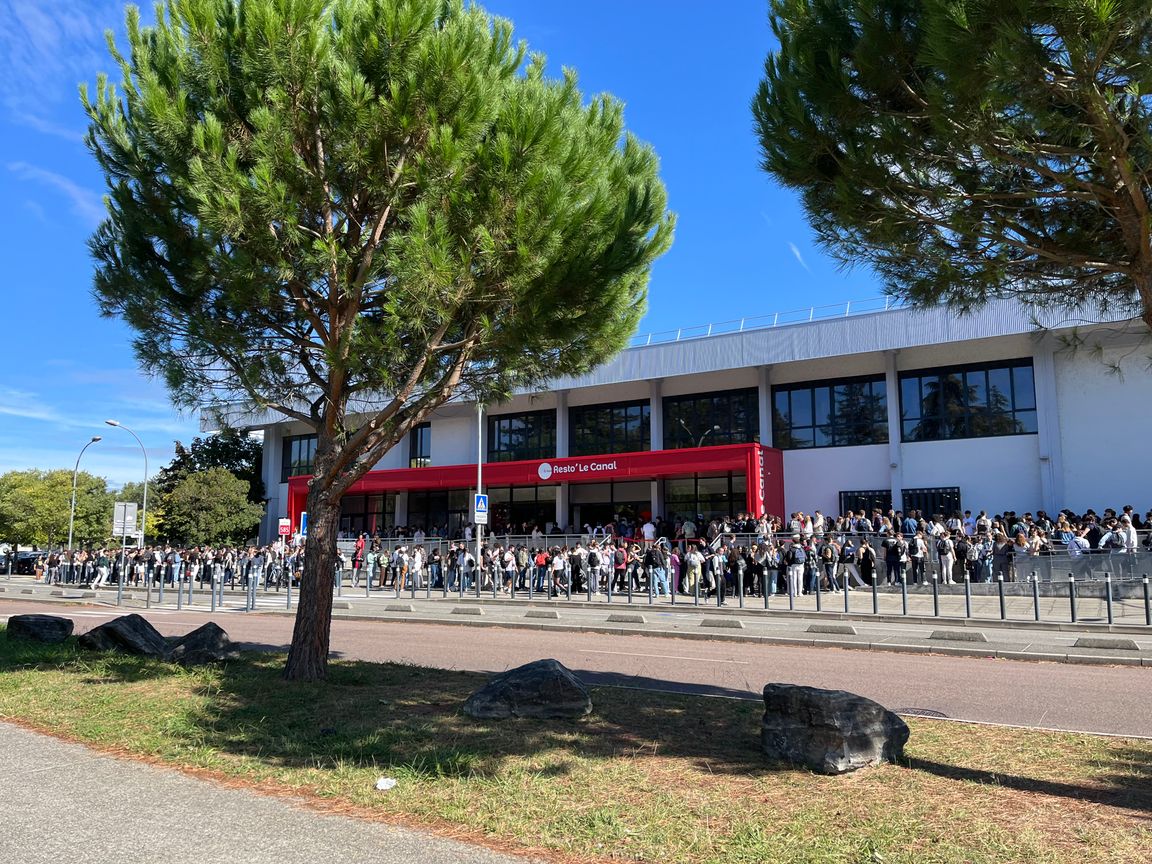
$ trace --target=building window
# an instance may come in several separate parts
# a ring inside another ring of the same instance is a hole
[[[491,416],[488,420],[488,462],[497,462],[555,458],[556,411],[541,411],[517,414]]]
[[[284,437],[282,445],[281,478],[280,482],[285,484],[291,476],[308,475],[314,473],[314,466],[317,436],[315,434]]]
[[[664,418],[664,448],[677,449],[726,444],[750,443],[759,440],[758,392],[755,388],[710,394],[700,394],[665,398],[663,402]]]
[[[882,376],[876,376],[773,387],[773,445],[781,450],[880,444],[888,443],[886,382]]]
[[[937,515],[947,518],[962,513],[960,487],[902,489],[903,513],[906,515],[914,511],[929,519]]]
[[[902,431],[902,441],[909,442],[1029,434],[1037,433],[1037,416],[1032,359],[1023,359],[995,363],[900,373]]]
[[[431,463],[431,430],[430,423],[426,422],[413,427],[409,434],[409,467],[414,468],[430,467]]]
[[[690,518],[695,521],[703,519],[705,524],[696,524],[702,536],[710,519],[731,517],[746,511],[746,476],[742,474],[729,474],[715,477],[696,476],[683,478],[671,478],[665,481],[664,511],[669,519]]]
[[[602,454],[645,451],[650,449],[650,401],[574,407],[570,409],[570,456],[588,456]]]

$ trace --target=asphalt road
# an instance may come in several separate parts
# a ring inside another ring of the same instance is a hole
[[[543,657],[555,657],[589,682],[653,689],[686,691],[742,698],[755,697],[767,682],[783,682],[851,690],[899,711],[931,711],[952,719],[1042,728],[1152,737],[1152,670],[1140,667],[1087,666],[974,658],[870,652],[613,635],[335,619],[331,630],[334,655],[357,660],[405,662],[442,668],[495,672]],[[214,618],[235,640],[261,647],[286,648],[291,636],[292,618],[227,611]],[[119,613],[91,608],[0,601],[0,616],[38,611],[73,616],[79,633]],[[153,610],[145,613],[164,635],[181,635],[206,621],[208,614]]]

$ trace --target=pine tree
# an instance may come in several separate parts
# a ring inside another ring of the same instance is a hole
[[[818,239],[844,263],[870,263],[896,295],[919,304],[943,303],[967,311],[997,296],[1017,296],[1033,303],[1119,317],[1140,317],[1152,327],[1152,62],[1152,6],[1145,0],[771,0],[770,22],[780,46],[766,61],[766,75],[752,104],[766,171],[799,193]]]
[[[341,494],[439,405],[458,394],[486,402],[557,375],[585,372],[622,348],[644,311],[649,266],[670,244],[673,225],[653,151],[624,132],[621,104],[606,94],[585,102],[573,72],[546,78],[543,58],[514,43],[511,25],[459,0],[180,0],[161,7],[156,25],[143,28],[134,7],[127,10],[128,53],[112,49],[123,78],[119,89],[100,78],[94,95],[81,94],[91,122],[87,142],[107,177],[109,217],[90,240],[96,263],[95,294],[103,314],[121,317],[136,330],[135,349],[144,369],[164,377],[176,401],[246,421],[246,409],[296,419],[317,433],[315,468],[307,499],[309,529],[300,602],[286,672],[289,679],[320,679],[326,672],[331,614],[331,581]]]

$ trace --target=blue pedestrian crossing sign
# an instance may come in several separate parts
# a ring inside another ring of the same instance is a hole
[[[487,494],[475,494],[474,499],[474,520],[477,525],[488,525],[488,513],[489,511]]]

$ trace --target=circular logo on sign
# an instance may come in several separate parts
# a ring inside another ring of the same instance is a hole
[[[552,476],[553,470],[551,464],[547,462],[542,462],[538,468],[538,475],[540,479],[547,480]]]

